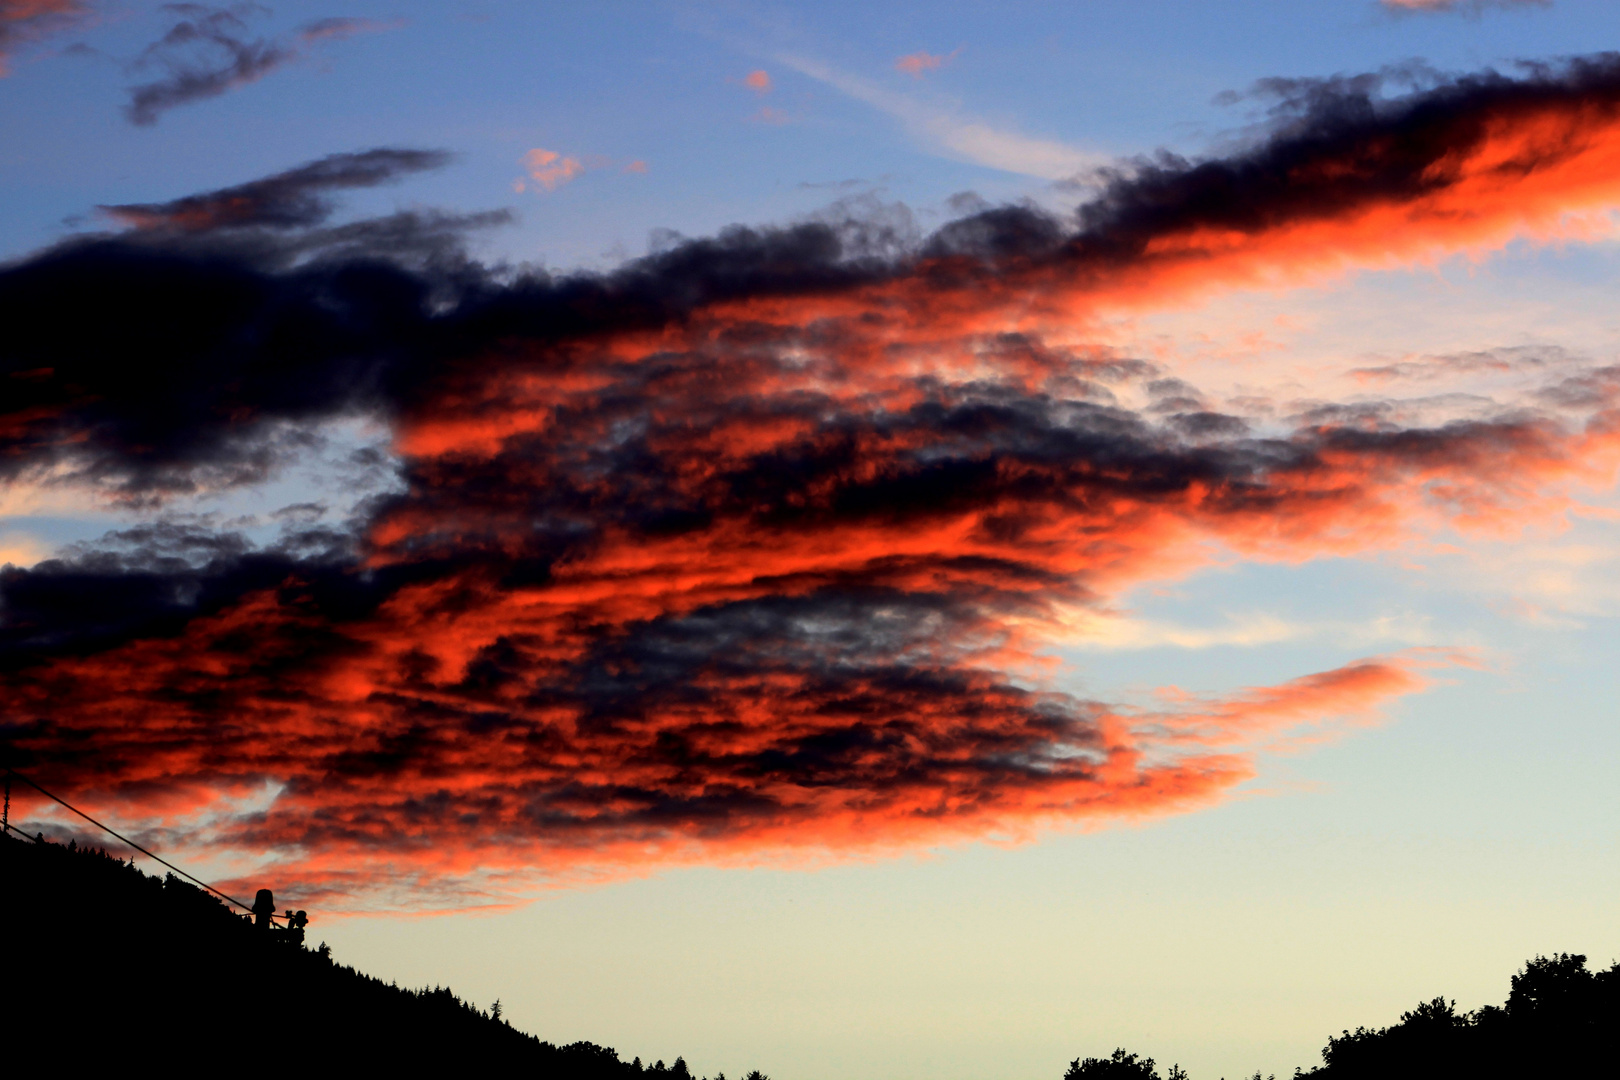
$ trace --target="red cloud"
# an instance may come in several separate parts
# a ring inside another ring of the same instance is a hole
[[[743,80],[744,85],[761,94],[768,93],[772,88],[772,81],[768,73],[761,69],[750,72]]]
[[[10,53],[23,43],[63,29],[80,21],[89,14],[90,4],[85,0],[0,0],[0,77],[7,74],[7,60]]]
[[[973,379],[951,379],[951,357],[919,374],[908,356],[860,339],[858,322],[795,328],[698,322],[652,339],[631,335],[483,358],[401,424],[411,489],[374,520],[364,571],[298,569],[165,636],[6,675],[13,716],[34,718],[13,743],[93,804],[178,822],[272,782],[285,787],[273,807],[197,834],[228,849],[282,852],[281,876],[301,893],[385,891],[400,880],[452,902],[471,902],[491,871],[518,888],[540,876],[635,872],[671,862],[882,850],[1204,805],[1253,773],[1253,746],[1304,725],[1359,715],[1423,686],[1424,655],[1377,658],[1287,684],[1133,710],[1039,690],[1038,656],[1071,605],[1197,564],[1210,538],[1262,557],[1296,559],[1407,541],[1428,516],[1481,527],[1557,498],[1561,480],[1615,467],[1612,414],[1578,429],[1520,417],[1421,432],[1322,422],[1288,439],[1191,446],[1127,411],[1050,396],[1053,389],[1110,372],[1110,356],[1056,354],[1025,338],[969,342]]]
[[[843,856],[987,836],[1016,837],[1089,819],[1158,814],[1208,804],[1254,773],[1248,749],[1271,728],[1369,715],[1394,696],[1423,688],[1422,657],[1383,657],[1282,685],[1132,712],[1017,688],[993,675],[938,666],[896,670],[892,657],[820,674],[764,656],[712,656],[655,695],[639,694],[633,712],[603,711],[569,695],[537,701],[531,673],[503,686],[500,636],[486,643],[459,674],[432,667],[443,643],[422,623],[386,617],[339,633],[289,606],[286,594],[251,598],[235,611],[198,621],[179,639],[147,641],[92,660],[65,662],[14,686],[24,710],[58,698],[49,736],[93,741],[113,770],[76,775],[77,798],[102,812],[155,816],[177,826],[273,781],[286,786],[272,809],[194,833],[193,842],[282,853],[277,887],[307,897],[477,903],[491,871],[509,879],[487,902],[549,880],[638,872],[678,862],[750,860],[785,853]],[[514,625],[525,660],[561,656]],[[251,656],[238,650],[244,634],[259,643]],[[109,696],[95,701],[77,688],[89,684]],[[21,818],[35,809],[24,797],[12,812]]]
[[[674,247],[602,279],[480,281],[450,314],[417,314],[445,283],[326,264],[233,286],[220,340],[188,370],[199,385],[262,339],[299,346],[210,390],[161,396],[165,409],[201,403],[166,463],[233,449],[256,414],[232,393],[285,423],[323,388],[346,408],[385,401],[406,488],[374,506],[360,537],[308,536],[326,555],[158,551],[128,566],[106,555],[4,574],[11,742],[48,785],[226,851],[271,851],[304,893],[437,890],[458,903],[551,876],[626,872],[681,861],[835,856],[1203,805],[1253,772],[1255,747],[1418,691],[1442,653],[1375,658],[1280,685],[1213,697],[1168,694],[1152,709],[1076,699],[1051,689],[1041,658],[1077,608],[1199,566],[1217,549],[1286,561],[1410,544],[1436,527],[1496,531],[1566,510],[1577,484],[1612,484],[1620,455],[1620,382],[1608,371],[1546,389],[1547,408],[1425,428],[1396,424],[1362,403],[1323,406],[1290,432],[1262,438],[1181,391],[1142,411],[1120,407],[1109,388],[1153,394],[1151,367],[1099,348],[1056,348],[1040,331],[1074,336],[1115,308],[1167,306],[1204,291],[1439,255],[1524,235],[1560,235],[1620,200],[1620,68],[1590,61],[1552,79],[1478,78],[1379,112],[1345,109],[1230,160],[1141,166],[1084,209],[1078,233],[1027,208],[991,210],[948,226],[905,260],[843,259],[832,228],[731,233]],[[99,452],[150,462],[151,419],[109,415],[110,392],[46,346],[78,328],[50,319],[44,345],[23,324],[11,331],[24,379],[0,435],[10,456]],[[39,280],[77,284],[72,251],[46,259]],[[281,789],[268,811],[221,810],[269,783]],[[89,244],[96,288],[61,291],[121,296]],[[15,311],[41,303],[0,278]],[[159,301],[192,266],[175,258]]]
[[[1450,12],[1457,11],[1476,13],[1491,8],[1505,9],[1535,7],[1550,7],[1552,0],[1380,0],[1384,7],[1398,11]]]

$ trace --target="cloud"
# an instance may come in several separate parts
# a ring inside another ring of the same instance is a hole
[[[772,80],[765,70],[761,69],[750,72],[742,81],[745,85],[759,94],[768,93],[772,88]]]
[[[285,622],[282,604],[258,602],[192,622],[178,640],[148,638],[139,649],[60,665],[29,680],[23,701],[31,712],[45,692],[68,689],[75,675],[139,701],[168,700],[131,726],[110,710],[71,709],[64,721],[12,729],[27,744],[76,736],[131,767],[121,778],[78,766],[82,787],[162,791],[162,817],[194,816],[260,789],[266,772],[284,786],[270,808],[227,817],[208,839],[221,846],[299,854],[274,871],[286,889],[336,906],[357,894],[394,901],[470,902],[443,886],[484,867],[506,875],[504,900],[516,884],[690,861],[742,861],[775,849],[801,857],[882,852],[985,836],[1013,839],[1072,821],[1157,814],[1209,804],[1253,773],[1245,751],[1289,733],[1369,720],[1394,698],[1424,688],[1426,656],[1380,656],[1283,684],[1220,695],[1169,694],[1151,707],[1126,708],[1027,691],[989,677],[903,664],[885,652],[863,661],[782,654],[781,624],[809,612],[788,607],[658,626],[624,643],[573,692],[526,703],[529,686],[513,668],[533,659],[527,641],[481,649],[463,677],[447,684],[429,654],[395,660],[420,673],[381,696],[364,693],[378,656],[348,634]],[[353,676],[317,655],[322,647],[339,649],[359,667]],[[230,646],[246,632],[260,648],[254,658]]]
[[[101,206],[100,212],[122,223],[142,229],[175,229],[195,231],[253,227],[284,229],[308,227],[327,220],[334,208],[324,193],[336,190],[379,186],[415,172],[440,168],[450,161],[450,155],[441,151],[380,148],[364,152],[336,154],[279,174],[245,184],[162,203]]]
[[[384,148],[326,158],[252,183],[162,203],[105,208],[135,229],[75,238],[31,260],[20,273],[0,273],[0,291],[8,304],[42,305],[3,349],[4,406],[0,406],[0,473],[9,488],[20,483],[87,486],[136,504],[178,493],[260,481],[311,443],[306,425],[374,407],[385,397],[373,380],[377,360],[403,343],[388,344],[388,325],[432,291],[435,277],[465,263],[460,241],[469,231],[504,224],[510,215],[412,212],[329,226],[326,192],[383,183],[449,160],[443,152]],[[74,320],[71,293],[76,288],[96,289],[103,319]],[[145,357],[142,361],[110,363],[114,356]]]
[[[218,96],[258,80],[298,58],[306,48],[326,40],[337,40],[396,28],[404,23],[352,18],[328,18],[306,24],[289,39],[248,38],[247,18],[268,14],[270,10],[249,2],[220,7],[194,3],[163,4],[162,10],[177,18],[163,37],[143,51],[132,66],[137,70],[156,67],[165,71],[163,77],[132,87],[126,113],[131,122],[142,126],[154,124],[163,113],[175,107]]]
[[[1120,173],[1098,199],[1082,208],[1080,230],[1026,208],[992,208],[952,223],[934,235],[920,254],[928,270],[839,262],[839,232],[821,226],[780,233],[738,233],[736,243],[689,249],[711,251],[719,263],[781,270],[747,281],[755,303],[789,304],[795,290],[837,288],[858,304],[964,293],[945,306],[943,332],[1016,295],[1063,307],[1077,296],[1092,305],[1176,303],[1189,292],[1409,258],[1527,235],[1561,235],[1566,214],[1613,200],[1617,82],[1613,62],[1594,60],[1516,81],[1493,75],[1471,77],[1384,107],[1352,100],[1323,110],[1315,121],[1237,155],[1205,162],[1151,161]],[[52,274],[102,273],[117,260],[162,266],[173,249],[78,239],[6,274],[9,288],[46,288]],[[13,385],[45,387],[71,354],[54,346],[49,325],[23,320],[13,355],[24,356]],[[156,220],[205,207],[209,221],[218,201],[327,175],[330,163],[208,196],[116,209],[130,218],[143,213]],[[638,317],[675,318],[684,306],[664,306],[682,295],[697,305],[718,303],[737,268],[716,278],[700,276],[639,310]],[[367,238],[353,229],[291,238],[261,253],[266,259]],[[230,268],[274,296],[281,285],[239,254]],[[99,423],[49,445],[64,453],[89,453]],[[9,446],[48,449],[14,433],[32,428],[22,409],[8,413]],[[132,309],[123,317],[152,335],[163,328]],[[154,294],[152,308],[184,322],[179,309]],[[201,283],[181,273],[173,283],[178,298]],[[418,216],[408,238],[422,241],[427,218]],[[110,408],[118,395],[106,387],[95,392]],[[192,376],[206,378],[207,361]]]
[[[1190,809],[1219,800],[1253,772],[1264,749],[1362,722],[1469,657],[1433,650],[1369,657],[1279,684],[1207,694],[1169,688],[1149,702],[1096,701],[1054,681],[1048,654],[1127,591],[1234,557],[1285,562],[1409,549],[1437,535],[1499,537],[1570,514],[1583,486],[1611,487],[1620,464],[1620,377],[1592,364],[1525,370],[1540,392],[1431,422],[1389,400],[1322,401],[1262,427],[1163,367],[1084,339],[1123,310],[1160,310],[1212,291],[1568,233],[1567,216],[1620,203],[1620,59],[1594,58],[1514,77],[1474,75],[1385,102],[1342,87],[1253,145],[1219,159],[1133,162],[1072,218],[1015,205],[978,209],[925,237],[857,202],[801,223],[670,243],[609,273],[565,275],[482,267],[454,247],[465,222],[391,218],[332,226],[161,228],[75,238],[0,269],[0,306],[15,313],[0,351],[0,468],[160,499],[184,484],[250,482],[332,418],[366,414],[388,425],[401,482],[346,525],[291,520],[278,543],[259,547],[223,527],[158,521],[0,577],[0,670],[12,753],[72,797],[206,851],[266,853],[280,880],[351,903],[472,903],[560,880],[696,861],[816,860]],[[266,789],[280,794],[250,814],[229,808]]]
[[[527,152],[521,160],[527,171],[527,177],[515,180],[512,185],[514,191],[520,193],[528,190],[531,182],[546,192],[553,192],[586,172],[612,167],[615,163],[613,159],[600,155],[586,155],[581,158],[563,155],[558,152],[535,147]],[[647,174],[648,163],[641,159],[632,159],[621,166],[619,171],[626,174]]]
[[[965,160],[1006,171],[1060,181],[1090,171],[1106,163],[1103,157],[1056,141],[1040,139],[991,126],[895,92],[866,79],[837,70],[818,61],[784,56],[781,61],[798,71],[899,119],[916,135]]]
[[[90,14],[91,6],[88,0],[0,0],[0,78],[9,74],[8,61],[11,54],[24,44],[80,23]]]
[[[526,153],[522,160],[530,179],[548,192],[566,184],[585,171],[585,166],[576,158],[562,156],[557,152],[535,147]]]
[[[252,83],[292,60],[298,54],[293,47],[265,39],[247,40],[246,17],[268,10],[248,4],[219,9],[190,3],[165,5],[164,10],[180,17],[160,40],[147,48],[135,63],[137,68],[156,66],[167,71],[163,78],[132,87],[126,113],[131,122],[141,126],[154,124],[162,113],[177,106],[221,95],[233,89]]]
[[[1170,648],[1195,650],[1219,647],[1249,647],[1312,639],[1326,639],[1357,649],[1394,642],[1411,646],[1430,644],[1434,636],[1422,619],[1410,616],[1385,616],[1361,622],[1334,621],[1302,623],[1272,614],[1256,613],[1227,617],[1223,625],[1194,627],[1136,618],[1113,612],[1088,610],[1076,612],[1066,644],[1070,648],[1107,651]]]
[[[1411,357],[1394,363],[1353,369],[1347,373],[1358,382],[1380,384],[1402,381],[1430,381],[1458,376],[1503,375],[1529,372],[1540,373],[1550,368],[1572,364],[1576,359],[1559,347],[1518,346],[1445,355]]]
[[[307,45],[326,40],[342,40],[367,34],[380,33],[402,28],[405,24],[404,19],[380,20],[351,17],[329,17],[310,22],[300,27],[297,32],[298,39]]]
[[[939,69],[942,65],[955,57],[961,50],[956,50],[949,54],[936,55],[921,51],[898,58],[895,63],[896,69],[917,78],[922,78],[925,72]]]
[[[1620,110],[1614,58],[1579,58],[1564,66],[1531,67],[1518,79],[1492,72],[1463,76],[1399,98],[1383,99],[1359,81],[1330,81],[1308,87],[1278,117],[1277,133],[1251,149],[1201,163],[1147,158],[1116,174],[1101,196],[1081,208],[1086,230],[1129,253],[1126,274],[1108,286],[1122,304],[1134,302],[1126,279],[1142,271],[1155,304],[1172,282],[1264,285],[1319,280],[1353,266],[1404,265],[1461,251],[1484,252],[1518,237],[1578,239],[1611,235]],[[1103,250],[1082,240],[1094,258]]]
[[[1456,12],[1476,15],[1486,10],[1497,9],[1504,10],[1537,7],[1550,7],[1553,0],[1379,0],[1387,10],[1399,12],[1424,12],[1437,13]]]

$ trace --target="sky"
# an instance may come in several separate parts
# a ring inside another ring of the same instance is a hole
[[[1606,2],[612,3],[183,4],[0,0],[0,702],[7,755],[39,782],[226,889],[273,888],[347,964],[409,985],[445,984],[545,1038],[775,1080],[1058,1077],[1069,1060],[1125,1046],[1205,1080],[1312,1066],[1328,1036],[1446,994],[1465,1009],[1503,1001],[1513,970],[1538,952],[1620,956],[1613,671],[1620,670],[1620,327],[1611,298],[1620,263],[1620,19]],[[11,812],[32,831],[82,836],[64,811],[18,791]]]

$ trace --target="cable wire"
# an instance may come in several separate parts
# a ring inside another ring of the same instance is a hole
[[[85,813],[44,788],[31,779],[6,765],[6,772],[28,784],[41,793],[129,846],[223,899],[251,913],[255,913],[253,908],[236,899],[158,856]],[[6,827],[13,831],[22,831],[8,822]],[[270,919],[284,918],[271,913]]]

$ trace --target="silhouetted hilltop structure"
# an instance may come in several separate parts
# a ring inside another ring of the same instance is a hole
[[[1322,1052],[1324,1064],[1308,1071],[1296,1068],[1294,1080],[1559,1080],[1620,1075],[1620,962],[1596,973],[1587,969],[1584,955],[1560,954],[1532,959],[1511,981],[1511,993],[1506,1004],[1458,1014],[1454,1003],[1438,997],[1403,1014],[1395,1025],[1377,1029],[1358,1028],[1331,1039]],[[1153,1060],[1119,1049],[1109,1058],[1075,1059],[1063,1080],[1162,1080]],[[1174,1065],[1167,1080],[1186,1080],[1187,1074]]]
[[[564,1080],[688,1080],[690,1073],[681,1058],[671,1067],[621,1061],[614,1050],[584,1042],[557,1047],[461,1000],[448,987],[409,991],[333,962],[326,948],[307,949],[286,932],[259,930],[216,898],[174,876],[152,877],[102,851],[0,835],[0,926],[4,926],[5,1019],[9,1054],[75,1067],[101,1064],[126,1070],[136,1060],[228,1075],[310,1076],[342,1069],[373,1076],[388,1068],[413,1077],[441,1068],[459,1074],[494,1068],[507,1075]],[[744,1080],[767,1080],[756,1072]]]

